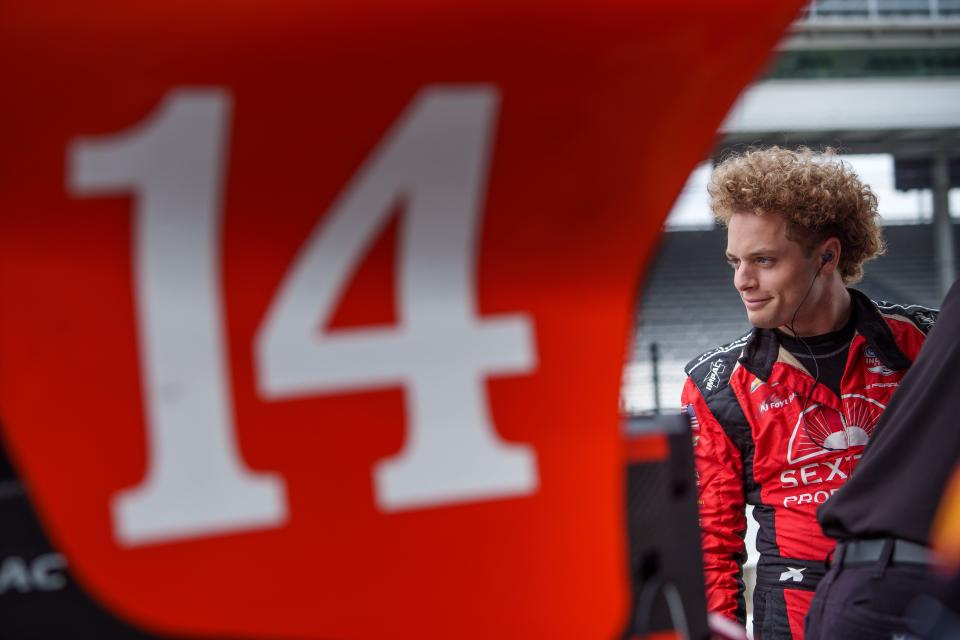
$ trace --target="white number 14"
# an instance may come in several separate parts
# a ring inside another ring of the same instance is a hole
[[[491,424],[485,388],[487,376],[530,373],[537,363],[531,319],[521,314],[479,317],[474,302],[476,252],[497,103],[495,90],[484,86],[427,87],[412,102],[307,239],[279,287],[253,341],[258,392],[267,400],[395,386],[404,386],[408,429],[403,450],[374,466],[375,502],[385,512],[532,494],[538,486],[536,456],[529,446],[502,442]],[[135,129],[111,136],[76,140],[69,152],[69,190],[79,196],[134,193],[134,279],[148,456],[145,480],[116,494],[112,507],[115,536],[127,546],[281,526],[288,518],[285,484],[279,474],[250,472],[240,456],[234,425],[220,281],[222,193],[229,134],[230,95],[218,90],[173,91],[153,115]],[[406,204],[398,245],[396,326],[327,330],[328,324],[360,261],[388,223],[390,211],[401,197]],[[334,424],[317,428],[353,429],[354,425]]]

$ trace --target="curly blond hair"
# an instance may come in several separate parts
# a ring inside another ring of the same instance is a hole
[[[841,245],[838,269],[845,284],[853,284],[863,277],[863,263],[884,253],[886,247],[878,221],[877,198],[870,188],[862,182],[849,166],[838,159],[834,150],[829,147],[819,154],[805,147],[793,150],[774,147],[754,149],[727,158],[714,169],[708,187],[711,208],[718,222],[726,227],[733,214],[740,212],[752,212],[760,215],[773,212],[785,215],[787,219],[787,238],[798,243],[810,254],[816,244],[830,237],[837,237]]]

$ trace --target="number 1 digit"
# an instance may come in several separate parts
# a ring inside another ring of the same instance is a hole
[[[112,505],[116,535],[122,544],[133,545],[281,525],[287,517],[284,483],[276,474],[250,472],[238,452],[233,420],[220,286],[220,234],[222,185],[227,142],[230,100],[223,92],[206,90],[172,92],[153,116],[133,130],[113,136],[77,140],[70,152],[69,186],[75,195],[92,196],[131,192],[136,196],[133,229],[134,283],[148,454],[146,479],[138,486],[119,492]]]

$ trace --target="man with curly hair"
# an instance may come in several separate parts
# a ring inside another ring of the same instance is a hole
[[[750,504],[759,527],[757,546],[760,553],[753,603],[755,639],[802,638],[804,618],[834,542],[822,534],[815,512],[850,476],[885,406],[918,352],[937,312],[920,307],[875,302],[848,286],[862,278],[864,263],[885,251],[873,191],[829,150],[823,153],[773,147],[731,156],[714,169],[708,189],[715,218],[728,229],[726,257],[752,329],[739,339],[702,354],[689,363],[681,401],[693,424],[708,609],[744,623],[745,609],[741,572],[744,559],[745,505]]]

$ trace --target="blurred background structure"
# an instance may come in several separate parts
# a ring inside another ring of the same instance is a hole
[[[709,348],[732,340],[750,328],[724,262],[725,231],[715,226],[708,208],[706,187],[711,165],[730,151],[756,145],[835,147],[877,194],[889,247],[886,255],[866,266],[866,277],[856,286],[872,297],[897,302],[907,301],[936,307],[954,278],[958,238],[954,229],[960,201],[960,0],[820,0],[813,2],[794,25],[769,66],[767,73],[745,92],[724,123],[711,156],[692,174],[669,219],[659,254],[640,290],[635,338],[624,375],[623,406],[629,412],[676,411],[686,362]],[[654,351],[659,365],[654,373]]]
[[[960,0],[814,0],[794,24],[762,78],[746,91],[723,125],[711,156],[691,175],[668,220],[661,247],[638,297],[636,333],[624,372],[621,404],[628,413],[677,412],[686,362],[710,348],[734,340],[750,328],[724,259],[726,232],[715,225],[708,207],[706,188],[711,166],[731,151],[753,146],[833,147],[876,192],[889,249],[883,257],[866,265],[865,278],[854,286],[876,299],[937,307],[956,276],[956,256],[960,248],[957,220],[960,206]],[[748,517],[748,590],[756,563],[755,522]]]

